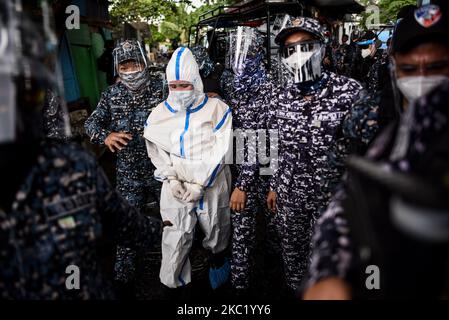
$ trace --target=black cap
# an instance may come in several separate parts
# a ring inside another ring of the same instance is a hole
[[[360,39],[360,41],[373,40],[377,38],[376,34],[370,30],[369,30],[365,32],[364,32]]]
[[[392,47],[393,52],[403,52],[409,50],[414,46],[420,43],[427,41],[440,40],[449,42],[449,34],[448,11],[443,12],[440,6],[432,4],[430,5],[426,5],[409,12],[399,21],[393,34]]]
[[[397,20],[401,19],[407,16],[408,15],[413,13],[417,8],[417,6],[415,5],[407,5],[403,7],[399,10],[399,11],[397,15]]]

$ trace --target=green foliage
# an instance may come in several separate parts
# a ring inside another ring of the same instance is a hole
[[[380,23],[385,24],[393,23],[396,21],[396,17],[401,8],[407,5],[416,5],[418,1],[414,0],[360,0],[359,2],[365,6],[374,5],[379,7],[380,11]],[[360,15],[362,19],[361,25],[365,26],[365,22],[372,13],[365,12]]]
[[[379,1],[379,5],[381,12],[381,20],[385,23],[390,22],[394,22],[396,21],[396,17],[401,8],[402,8],[407,5],[416,5],[418,1],[414,0],[381,0]]]
[[[201,14],[216,8],[222,5],[231,5],[236,0],[203,0],[203,4],[200,7],[192,9],[192,0],[111,0],[110,13],[112,19],[115,24],[120,24],[126,22],[132,22],[145,21],[151,24],[152,43],[159,42],[164,42],[166,39],[175,40],[184,44],[188,42],[189,28],[197,23]],[[159,30],[155,25],[160,25]]]
[[[114,22],[119,24],[126,22],[136,22],[145,21],[152,22],[160,18],[165,15],[170,15],[176,9],[175,0],[110,0],[110,14]]]
[[[184,44],[188,43],[189,30],[190,26],[197,25],[200,15],[223,5],[229,5],[236,1],[232,0],[220,0],[216,1],[210,0],[208,1],[204,1],[203,5],[189,12],[187,3],[183,2],[178,4],[171,14],[167,15],[161,25],[161,33],[165,35],[169,39],[178,41]]]
[[[151,25],[150,28],[151,34],[152,36],[151,43],[160,43],[165,42],[166,38],[166,36],[160,32],[159,31],[157,26],[153,25]]]

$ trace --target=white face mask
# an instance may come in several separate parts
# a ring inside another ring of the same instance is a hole
[[[191,105],[194,103],[196,97],[194,93],[194,90],[185,90],[181,91],[170,91],[167,100],[169,104],[173,107],[178,110],[185,110]]]
[[[436,75],[432,76],[423,76],[405,77],[397,79],[397,84],[399,89],[406,99],[410,102],[419,98],[427,94],[439,85],[449,78],[448,76],[440,75]]]
[[[362,49],[361,54],[364,59],[371,55],[371,49],[369,48],[365,49]]]

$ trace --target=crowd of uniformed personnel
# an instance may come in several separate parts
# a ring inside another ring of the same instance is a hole
[[[99,299],[130,298],[140,275],[135,270],[137,253],[161,246],[162,259],[159,277],[170,298],[195,285],[190,257],[195,238],[200,237],[208,258],[210,289],[230,286],[229,297],[243,299],[259,296],[255,289],[256,252],[259,245],[266,249],[266,259],[279,263],[285,285],[282,298],[324,299],[445,297],[449,235],[449,184],[448,139],[449,115],[446,106],[449,87],[449,10],[442,0],[419,6],[407,6],[401,10],[386,49],[373,30],[356,30],[350,35],[343,35],[341,41],[330,39],[324,25],[310,17],[281,16],[282,28],[273,36],[279,48],[278,58],[268,69],[264,34],[251,27],[239,27],[229,33],[225,66],[212,62],[205,47],[177,47],[166,68],[166,81],[151,74],[145,48],[136,40],[119,41],[111,54],[115,75],[84,127],[90,142],[117,154],[116,186],[112,186],[94,157],[70,137],[69,119],[61,93],[55,58],[57,45],[52,39],[45,17],[38,17],[1,2],[1,17],[9,37],[0,56],[1,89],[0,98],[0,296],[5,299]],[[149,201],[159,201],[160,216],[155,218],[144,214]],[[105,255],[114,250],[114,273],[107,272]],[[78,278],[69,277],[68,266],[81,270]],[[258,242],[256,234],[262,227],[266,238]]]

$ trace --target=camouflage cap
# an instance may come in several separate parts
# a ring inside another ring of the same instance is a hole
[[[126,40],[117,44],[113,51],[114,58],[116,59],[116,63],[119,64],[127,60],[139,60],[143,59],[146,63],[144,49],[138,40]]]
[[[304,31],[312,34],[318,38],[321,42],[326,42],[325,32],[325,28],[320,24],[320,22],[312,18],[306,17],[296,17],[286,16],[284,23],[281,30],[280,30],[275,39],[276,44],[281,45],[289,35],[299,31]]]

